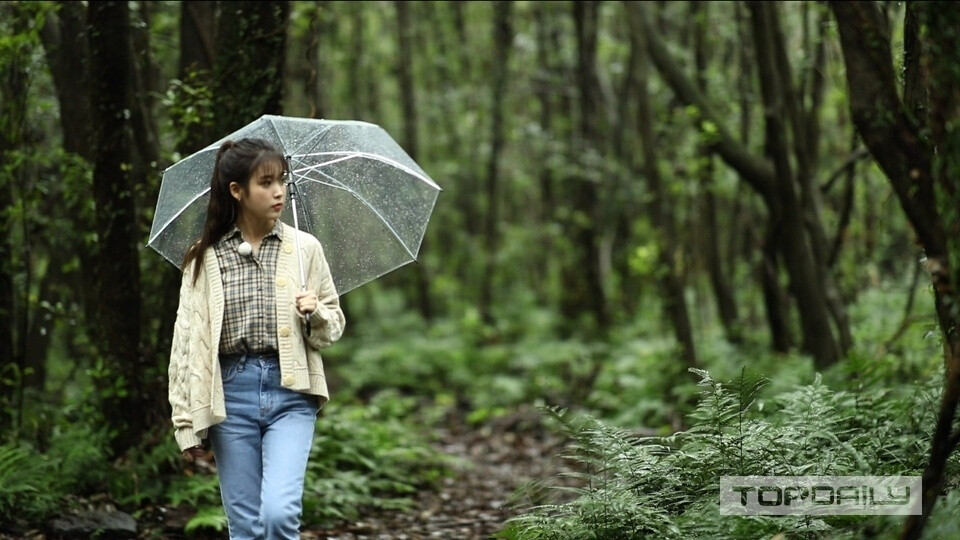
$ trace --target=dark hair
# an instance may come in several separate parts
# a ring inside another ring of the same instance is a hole
[[[225,235],[232,227],[238,214],[238,203],[231,194],[229,187],[232,182],[237,182],[246,192],[251,177],[261,165],[273,161],[279,163],[286,173],[287,166],[285,158],[279,150],[267,140],[251,138],[246,138],[236,141],[228,140],[223,143],[218,150],[211,180],[207,213],[201,238],[189,248],[183,260],[182,269],[186,270],[192,261],[196,261],[193,278],[194,284],[198,278],[203,257],[207,249]]]

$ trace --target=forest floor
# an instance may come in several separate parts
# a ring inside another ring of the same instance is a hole
[[[547,494],[542,487],[545,481],[556,483],[558,474],[572,470],[562,457],[565,441],[545,427],[541,413],[531,409],[520,410],[478,426],[467,426],[460,414],[450,415],[439,429],[434,443],[439,451],[450,458],[452,471],[434,489],[425,489],[415,496],[413,506],[406,510],[371,510],[359,520],[320,528],[304,526],[300,540],[407,540],[430,539],[469,540],[495,538],[506,526],[509,519],[523,512],[532,503],[531,496],[541,503],[548,499],[556,503],[556,494]],[[187,507],[167,508],[151,511],[141,518],[138,539],[184,539],[221,540],[228,535],[207,532],[188,536],[182,533],[184,524],[194,513]],[[23,535],[11,536],[3,533],[0,526],[0,540],[44,540],[63,537],[35,530]],[[569,478],[561,483],[571,485]],[[83,537],[71,534],[70,538]]]
[[[439,450],[455,460],[454,474],[443,479],[439,490],[421,492],[415,499],[415,507],[406,511],[374,512],[355,522],[324,529],[305,529],[301,535],[301,540],[397,540],[440,539],[480,539],[493,538],[505,527],[507,520],[521,512],[529,500],[518,494],[518,488],[552,477],[566,468],[559,456],[564,445],[563,441],[542,427],[539,414],[533,411],[514,413],[475,429],[460,424],[444,427],[436,444]]]

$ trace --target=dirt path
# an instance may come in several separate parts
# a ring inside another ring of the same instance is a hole
[[[451,539],[480,539],[491,538],[504,527],[507,520],[518,513],[514,497],[515,487],[555,474],[558,461],[555,457],[560,452],[560,441],[540,428],[529,424],[530,415],[517,415],[476,431],[470,431],[460,428],[443,430],[439,446],[440,450],[462,462],[455,477],[445,479],[440,491],[424,492],[416,498],[416,508],[404,512],[374,513],[356,522],[329,529],[305,530],[301,535],[302,540],[411,540],[432,538]]]
[[[527,500],[517,498],[516,487],[554,476],[563,465],[557,457],[562,448],[562,441],[542,426],[540,415],[532,410],[516,413],[478,428],[467,427],[460,419],[447,422],[448,426],[440,430],[437,449],[455,459],[454,474],[444,479],[438,489],[425,490],[416,497],[414,508],[404,511],[380,511],[371,513],[357,521],[323,529],[305,528],[301,535],[301,540],[402,540],[435,539],[463,540],[496,538],[496,534],[504,528],[508,519],[517,515],[527,504]],[[140,538],[186,539],[182,529],[193,513],[189,508],[157,508],[150,510],[139,518]],[[11,536],[0,533],[0,540],[15,539],[42,540],[48,536],[38,530],[22,536]],[[191,538],[202,539],[225,538],[225,533],[197,533]]]

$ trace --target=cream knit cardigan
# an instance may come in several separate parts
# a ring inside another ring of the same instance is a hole
[[[317,396],[321,406],[329,397],[319,349],[329,346],[342,335],[346,323],[320,242],[311,235],[284,224],[281,249],[278,257],[275,280],[277,333],[282,386],[293,390]],[[207,437],[207,428],[224,420],[226,415],[219,359],[219,345],[224,314],[224,294],[219,266],[213,247],[205,251],[199,278],[193,283],[193,265],[201,263],[196,259],[183,273],[169,366],[169,396],[176,439],[181,450],[201,444],[201,440]],[[299,234],[299,244],[303,257],[308,289],[315,290],[318,296],[318,308],[311,317],[311,335],[305,336],[303,319],[295,309],[295,295],[300,289],[299,267],[295,251],[297,238]]]

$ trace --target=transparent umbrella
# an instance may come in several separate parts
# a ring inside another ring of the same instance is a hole
[[[261,138],[273,142],[289,159],[291,171],[289,192],[297,194],[294,204],[286,205],[281,218],[286,223],[300,227],[317,237],[323,246],[339,294],[344,294],[416,259],[440,188],[380,126],[358,121],[332,121],[266,115],[168,168],[164,172],[148,245],[179,267],[189,246],[200,237],[206,213],[210,181],[218,148],[226,139]]]

